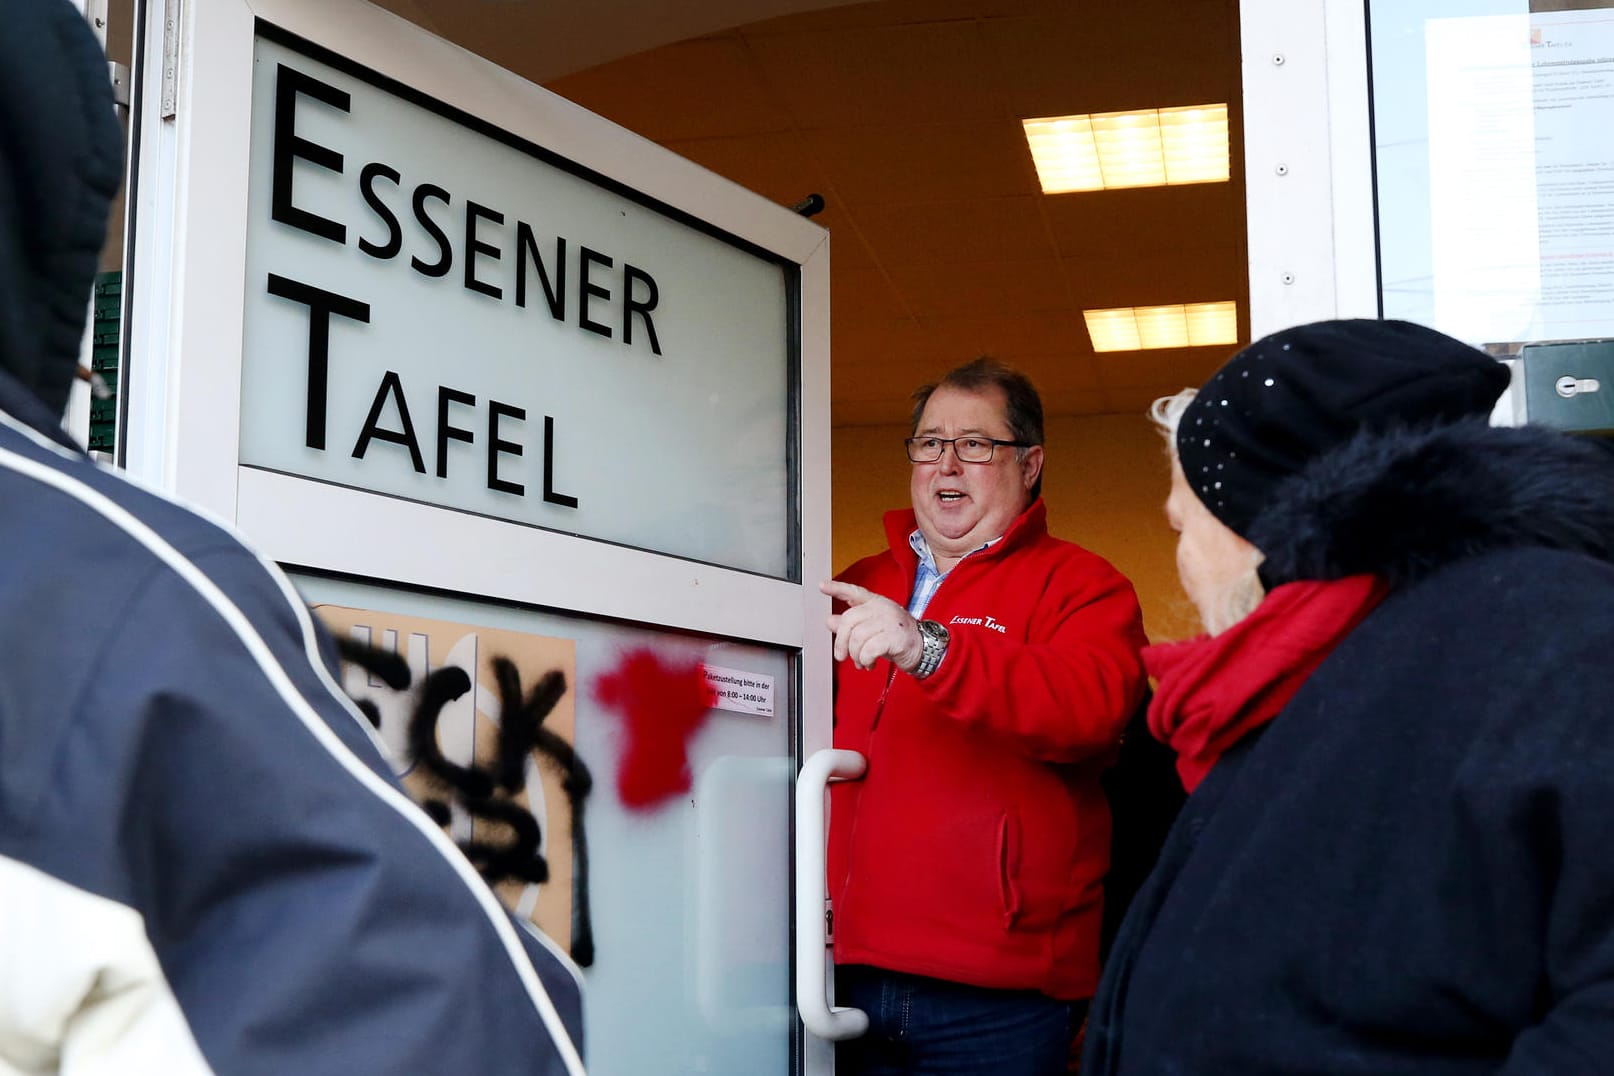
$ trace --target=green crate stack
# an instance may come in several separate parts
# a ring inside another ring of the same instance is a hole
[[[118,408],[120,316],[122,275],[120,271],[98,273],[93,292],[92,350],[91,367],[111,392],[104,398],[92,395],[90,406],[90,425],[87,449],[110,453],[114,451]]]

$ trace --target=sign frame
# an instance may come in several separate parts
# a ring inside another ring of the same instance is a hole
[[[140,76],[136,214],[130,275],[129,418],[124,464],[135,476],[223,517],[275,560],[296,569],[347,575],[801,649],[811,668],[822,624],[827,609],[814,584],[829,575],[828,235],[821,227],[379,8],[352,0],[214,0],[184,5],[172,113],[163,107],[164,65],[146,62]],[[780,579],[241,466],[239,446],[253,48],[258,33],[307,43],[520,140],[648,205],[795,270],[793,404],[788,423],[793,450],[795,535],[787,578]],[[163,39],[163,9],[151,4],[142,44],[149,59]],[[400,536],[423,536],[443,554],[426,558]]]

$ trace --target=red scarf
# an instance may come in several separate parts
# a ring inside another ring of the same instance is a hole
[[[1220,635],[1146,647],[1142,653],[1146,669],[1159,683],[1147,716],[1152,734],[1178,752],[1178,770],[1187,791],[1192,792],[1228,748],[1275,716],[1344,637],[1359,624],[1387,593],[1388,587],[1378,576],[1363,574],[1326,582],[1301,581],[1274,588],[1251,614]]]

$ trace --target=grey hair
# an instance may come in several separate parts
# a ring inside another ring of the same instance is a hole
[[[1200,608],[1200,614],[1205,630],[1212,636],[1220,634],[1236,624],[1252,613],[1265,597],[1266,592],[1257,572],[1265,555],[1254,549],[1249,566],[1209,599],[1210,608]],[[1156,399],[1148,409],[1148,416],[1165,438],[1172,463],[1179,466],[1176,442],[1177,431],[1184,414],[1197,395],[1197,390],[1188,387],[1173,395]]]
[[[1171,396],[1158,398],[1150,405],[1148,416],[1166,438],[1173,458],[1176,457],[1175,437],[1182,417],[1188,407],[1197,396],[1197,389],[1186,388]]]

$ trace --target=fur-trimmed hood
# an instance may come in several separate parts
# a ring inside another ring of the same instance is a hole
[[[1491,427],[1476,421],[1423,429],[1360,435],[1321,457],[1280,486],[1246,537],[1266,555],[1260,573],[1268,587],[1299,579],[1330,579],[1363,572],[1378,572],[1396,586],[1412,582],[1453,561],[1496,550],[1539,546],[1574,551],[1614,561],[1614,447],[1542,427]]]

